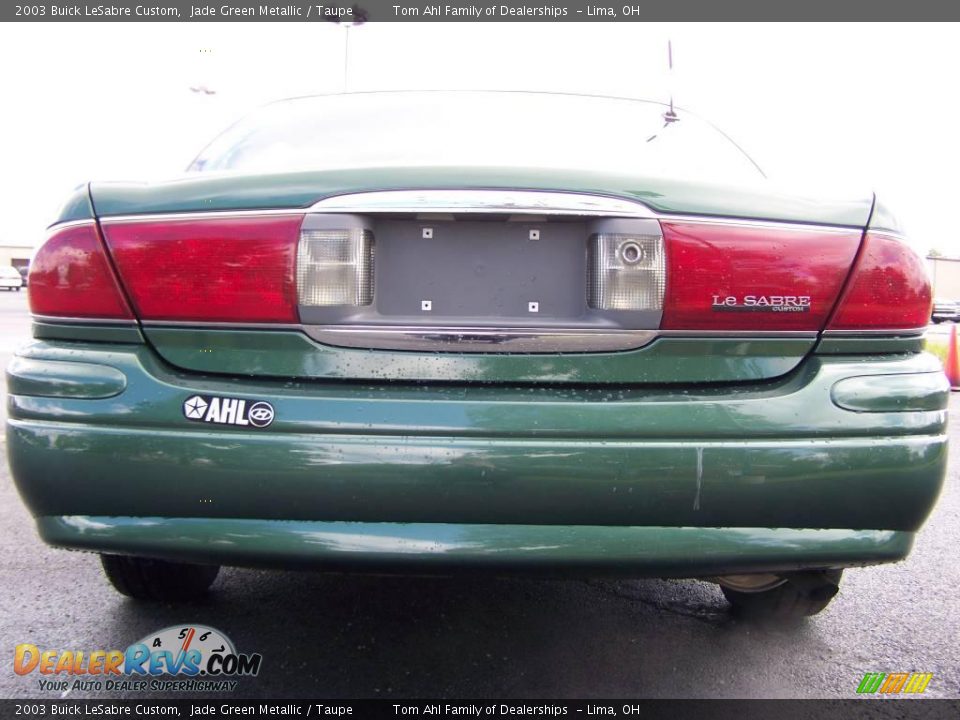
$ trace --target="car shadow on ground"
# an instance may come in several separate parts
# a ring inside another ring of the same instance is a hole
[[[471,698],[645,696],[704,696],[704,685],[697,670],[706,656],[715,676],[719,653],[736,655],[741,642],[791,646],[812,632],[807,623],[788,628],[763,628],[734,618],[716,585],[698,581],[646,580],[562,580],[465,576],[445,577],[399,577],[225,569],[207,600],[178,605],[141,603],[115,598],[115,620],[140,628],[143,635],[179,623],[201,623],[217,628],[233,640],[239,652],[260,652],[264,657],[261,675],[243,680],[231,697],[466,697]],[[762,665],[741,657],[727,665],[729,672],[763,674]],[[731,678],[730,693],[737,696],[738,682]],[[727,681],[715,678],[713,685],[722,689]]]

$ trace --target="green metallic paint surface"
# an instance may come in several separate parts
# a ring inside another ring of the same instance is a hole
[[[133,323],[128,325],[116,324],[102,325],[78,323],[65,323],[61,324],[34,320],[32,326],[33,338],[55,340],[70,340],[115,343],[144,343],[144,339],[138,326]]]
[[[942,371],[922,374],[880,376],[864,376],[845,379],[835,384],[831,392],[833,402],[844,409],[862,412],[894,412],[936,410],[945,410],[948,406],[950,385]]]
[[[10,464],[16,477],[31,477],[30,483],[17,485],[34,514],[131,515],[379,522],[427,522],[699,526],[710,527],[845,527],[914,530],[922,523],[939,492],[947,457],[944,437],[777,441],[625,441],[333,435],[171,431],[155,429],[135,430],[9,420]]]
[[[368,356],[373,352],[381,362],[387,356],[393,356],[393,362],[375,363],[369,378],[383,377],[381,368],[406,366],[410,359],[428,357],[439,373],[439,380],[453,380],[446,371],[452,354],[419,354],[403,352],[363,351],[318,345],[301,334],[281,331],[234,331],[184,330],[152,328],[151,337],[168,361],[185,369],[217,373],[250,374],[250,359],[255,358],[257,367],[270,369],[264,374],[276,376],[288,372],[305,378],[322,367],[333,373],[328,377],[338,377],[345,366],[350,367],[359,355]],[[809,348],[809,340],[791,340],[770,345],[763,339],[732,340],[688,339],[679,345],[675,338],[667,348],[663,343],[656,350],[661,372],[664,359],[672,353],[688,362],[687,370],[695,370],[690,379],[717,381],[708,373],[720,371],[724,379],[751,380],[781,375],[795,368]],[[138,325],[59,324],[34,320],[33,336],[38,339],[142,344],[146,341]],[[920,353],[923,349],[923,339],[918,337],[884,338],[847,338],[823,337],[812,351],[818,354],[863,355]],[[705,354],[716,351],[725,352],[734,357],[749,357],[751,362],[734,367],[726,357],[704,362]],[[636,383],[641,368],[631,368],[625,382]],[[520,382],[522,378],[490,376],[486,379]],[[650,357],[634,353],[633,357],[644,362]],[[318,352],[326,353],[322,359],[307,356]],[[487,358],[496,356],[474,354],[472,358]],[[263,355],[266,348],[271,348],[270,358]],[[641,375],[648,376],[650,368],[643,368]],[[212,362],[211,354],[216,354],[217,362]],[[500,360],[493,360],[501,371]],[[400,379],[411,379],[407,372]],[[674,382],[671,376],[663,382]]]
[[[35,342],[18,351],[18,357],[59,362],[81,362],[115,368],[127,377],[127,390],[115,401],[49,401],[13,394],[11,417],[126,427],[165,427],[199,431],[205,427],[183,423],[181,402],[190,393],[270,399],[279,412],[268,433],[338,433],[342,434],[489,437],[708,439],[823,438],[941,434],[945,428],[945,412],[853,414],[835,406],[829,396],[834,385],[845,378],[876,375],[879,382],[900,375],[925,374],[940,371],[939,359],[927,353],[899,356],[812,356],[798,372],[779,380],[727,386],[673,389],[666,387],[579,388],[560,386],[515,387],[496,385],[473,385],[272,380],[260,378],[207,376],[175,371],[145,346],[55,342]],[[122,413],[113,403],[123,401]]]
[[[34,515],[136,515],[338,521],[515,524],[916,529],[932,507],[943,480],[946,460],[945,411],[852,413],[831,402],[831,389],[845,378],[875,375],[879,384],[893,377],[892,392],[905,387],[897,376],[930,373],[939,366],[933,356],[813,357],[794,375],[777,381],[700,389],[530,387],[376,384],[201,377],[170,371],[147,347],[36,343],[19,353],[34,360],[79,361],[119,369],[127,378],[127,391],[113,399],[91,400],[10,395],[7,451],[17,486]],[[182,401],[196,393],[270,401],[276,410],[275,422],[265,431],[192,423],[182,417]]]
[[[923,337],[834,337],[828,336],[822,338],[815,349],[816,354],[853,355],[872,355],[884,353],[899,354],[918,353],[923,350],[924,342]]]
[[[765,183],[748,188],[642,176],[605,174],[575,170],[523,168],[475,168],[425,167],[421,168],[373,168],[275,174],[198,173],[170,181],[151,184],[94,183],[91,189],[94,205],[99,216],[250,209],[305,208],[326,197],[367,191],[409,189],[522,189],[584,193],[638,201],[659,212],[745,218],[854,227],[866,225],[874,198],[869,194],[843,199],[798,196],[795,192],[785,192]]]
[[[234,330],[214,330],[149,327],[143,331],[158,353],[174,366],[198,372],[295,378],[337,378],[359,380],[566,383],[680,383],[750,381],[784,375],[795,368],[816,342],[811,338],[762,339],[692,338],[661,338],[638,350],[609,353],[563,354],[482,354],[397,352],[333,347],[316,343],[298,331]]]
[[[102,399],[119,395],[126,388],[126,376],[118,370],[107,366],[76,362],[39,361],[20,357],[15,357],[6,370],[9,394],[56,397],[66,397],[86,399]]]
[[[94,218],[93,208],[91,204],[90,193],[88,184],[84,184],[76,188],[67,200],[61,207],[53,224],[85,220]]]
[[[47,543],[79,549],[135,554],[171,560],[255,566],[298,566],[331,569],[450,571],[507,570],[575,575],[582,572],[616,575],[691,576],[858,565],[897,561],[908,555],[914,539],[913,533],[863,530],[806,530],[755,528],[705,529],[701,528],[505,525],[296,522],[233,519],[213,520],[184,518],[71,516],[38,518],[39,532]]]

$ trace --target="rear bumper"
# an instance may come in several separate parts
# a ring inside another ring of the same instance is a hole
[[[239,564],[352,564],[565,567],[606,572],[696,574],[885,562],[903,557],[940,491],[945,469],[947,384],[931,356],[811,356],[800,369],[780,380],[732,387],[602,389],[285,383],[176,373],[159,361],[146,346],[50,342],[25,348],[9,370],[8,452],[15,481],[48,543],[70,547]],[[182,402],[195,393],[269,401],[277,413],[273,424],[262,430],[202,425],[184,420]]]
[[[169,560],[257,567],[291,566],[383,572],[406,571],[509,571],[550,574],[579,573],[631,576],[691,577],[721,574],[799,570],[812,567],[839,567],[895,561],[907,556],[915,535],[908,532],[865,530],[806,530],[755,528],[707,528],[384,523],[309,522],[236,519],[75,517],[38,517],[39,532],[47,543],[81,549],[156,557]]]

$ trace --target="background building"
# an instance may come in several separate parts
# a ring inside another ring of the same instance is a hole
[[[14,245],[0,244],[0,266],[11,265],[24,272],[28,266],[34,252],[35,248],[27,245]]]
[[[960,258],[928,257],[927,260],[933,287],[933,297],[940,300],[960,300]]]

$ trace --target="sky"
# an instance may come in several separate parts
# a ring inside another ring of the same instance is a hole
[[[344,90],[344,40],[350,34],[346,89],[519,89],[595,93],[674,101],[712,121],[744,147],[774,181],[859,195],[875,190],[898,215],[918,249],[960,256],[960,236],[952,223],[958,190],[960,95],[960,33],[952,24],[791,24],[465,23],[371,23],[348,30],[328,23],[74,23],[0,24],[0,191],[6,220],[0,227],[0,244],[36,244],[71,188],[89,180],[161,179],[179,174],[202,147],[230,123],[261,104],[284,97]],[[667,39],[673,44],[674,72],[667,72]]]

